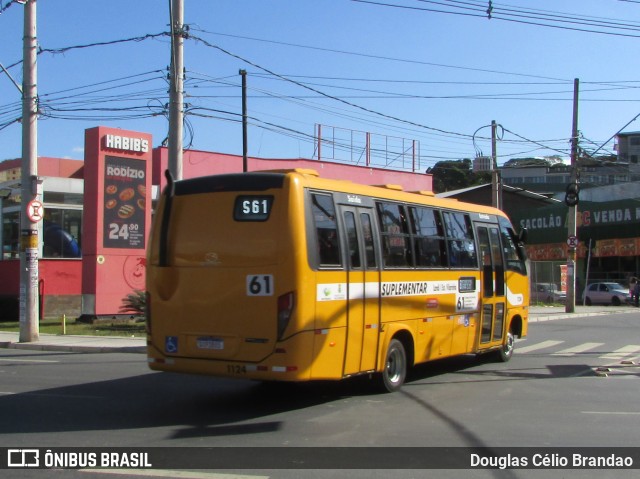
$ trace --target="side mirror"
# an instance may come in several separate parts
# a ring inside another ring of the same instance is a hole
[[[521,243],[525,244],[527,241],[528,234],[528,230],[526,228],[522,228],[519,233],[518,236],[518,241]]]

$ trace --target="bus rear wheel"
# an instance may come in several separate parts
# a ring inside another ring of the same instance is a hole
[[[394,392],[400,389],[406,378],[407,366],[407,358],[405,349],[403,343],[397,339],[392,339],[388,347],[385,359],[385,364],[382,373],[382,384],[387,392]]]

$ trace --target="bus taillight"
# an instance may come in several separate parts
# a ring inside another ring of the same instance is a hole
[[[283,336],[292,314],[294,306],[294,292],[290,292],[285,294],[278,297],[277,304],[278,311],[277,316],[277,339],[280,340]]]

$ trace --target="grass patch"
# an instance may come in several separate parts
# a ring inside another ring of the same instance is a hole
[[[145,326],[145,322],[112,322],[105,320],[90,324],[67,320],[64,330],[64,334],[69,335],[115,336],[138,337],[142,338],[146,337]],[[39,334],[55,334],[62,335],[63,331],[62,318],[56,319],[45,319],[39,322]],[[20,332],[19,322],[15,321],[9,322],[0,322],[0,331],[11,332]]]
[[[530,306],[547,307],[565,307],[565,303],[554,302],[546,303],[548,302],[537,301],[539,302],[534,301],[530,302]]]

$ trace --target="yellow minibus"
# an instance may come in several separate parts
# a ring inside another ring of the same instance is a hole
[[[208,176],[169,182],[161,197],[154,217],[147,262],[147,335],[149,368],[156,370],[271,381],[339,380],[357,375],[371,375],[388,392],[401,388],[409,368],[417,364],[461,354],[491,353],[504,362],[513,355],[515,338],[527,335],[529,288],[522,234],[517,235],[505,213],[494,208],[434,197],[431,192],[407,192],[396,186],[368,186],[340,180],[322,179],[315,170],[294,169]]]

